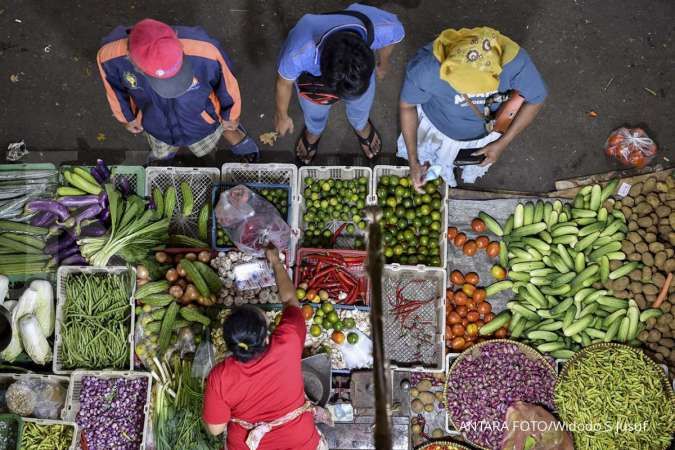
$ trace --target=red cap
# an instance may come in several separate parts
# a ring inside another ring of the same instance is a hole
[[[174,77],[180,70],[183,64],[183,53],[182,46],[174,30],[168,25],[152,19],[143,19],[132,28],[129,34],[128,43],[129,55],[134,64],[147,75],[154,78],[164,79]]]

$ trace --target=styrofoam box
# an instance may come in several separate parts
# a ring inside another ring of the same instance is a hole
[[[64,283],[67,277],[72,274],[83,273],[102,273],[119,274],[131,270],[131,294],[129,299],[130,311],[130,328],[128,338],[130,349],[129,368],[133,370],[134,364],[134,349],[133,340],[135,317],[134,311],[135,303],[134,296],[136,285],[136,273],[135,268],[123,266],[95,267],[82,266],[60,266],[57,272],[57,290],[56,294],[57,300],[56,310],[55,333],[54,351],[52,364],[53,372],[57,374],[69,374],[76,369],[69,370],[63,369],[60,356],[62,351],[61,328],[63,320],[63,309],[66,300],[65,295],[65,287]]]
[[[371,187],[372,183],[372,170],[366,167],[352,166],[306,166],[300,168],[298,174],[297,195],[293,209],[295,216],[293,220],[295,227],[293,234],[295,239],[292,245],[297,247],[302,238],[304,227],[303,217],[305,210],[305,201],[303,194],[305,188],[304,179],[308,177],[318,180],[332,179],[337,180],[351,180],[365,176],[368,180],[368,196],[364,199],[367,206],[372,195]]]
[[[49,375],[30,373],[0,373],[0,386],[8,387],[11,384],[19,380],[39,380],[45,382],[59,383],[63,388],[67,390],[69,385],[70,380],[68,376]],[[62,412],[65,408],[65,402],[62,409]]]
[[[436,349],[437,358],[435,366],[418,366],[397,364],[396,356],[387,355],[393,370],[427,372],[435,373],[445,371],[445,364],[446,360],[445,353],[446,349],[445,342],[445,307],[446,273],[444,269],[419,265],[415,267],[393,264],[384,266],[382,291],[383,295],[384,336],[385,342],[385,354],[389,353],[386,342],[397,342],[399,347],[396,348],[397,355],[407,351],[412,351],[413,342],[402,342],[399,322],[388,320],[390,296],[395,296],[399,280],[403,278],[428,280],[434,284],[435,295],[432,315],[436,318],[437,328],[433,334],[433,344]],[[427,298],[422,292],[419,296]]]
[[[121,378],[131,380],[146,378],[148,383],[147,388],[146,401],[143,409],[144,415],[144,424],[141,444],[138,450],[144,450],[146,447],[148,427],[149,423],[152,387],[152,378],[150,372],[128,371],[94,371],[76,370],[71,375],[66,401],[66,407],[64,408],[62,418],[67,421],[75,423],[77,414],[80,408],[80,403],[79,399],[82,387],[82,379],[86,376],[91,376],[103,379],[112,379]],[[82,430],[78,430],[78,436],[76,448],[80,448],[79,444],[80,440],[79,435]]]
[[[32,422],[41,425],[66,425],[74,427],[73,439],[69,450],[76,450],[80,446],[78,445],[80,433],[79,428],[76,423],[68,421],[53,420],[45,419],[22,418],[24,422]],[[24,433],[25,431],[25,424],[24,426]]]
[[[293,164],[281,164],[277,163],[261,164],[233,163],[224,163],[221,168],[221,183],[226,184],[252,183],[269,184],[281,184],[288,185],[291,200],[288,206],[289,210],[289,224],[291,228],[291,240],[288,257],[290,266],[294,265],[295,259],[295,253],[298,239],[295,231],[298,227],[296,220],[297,216],[294,210],[297,206],[296,200],[298,185],[298,168]]]
[[[440,189],[441,197],[441,225],[439,241],[441,263],[440,267],[445,269],[447,258],[447,207],[447,185],[443,182]],[[404,166],[375,165],[373,173],[373,179],[371,187],[372,196],[371,201],[372,204],[377,204],[377,185],[381,177],[385,175],[393,175],[401,177],[405,177],[409,176],[409,166]]]

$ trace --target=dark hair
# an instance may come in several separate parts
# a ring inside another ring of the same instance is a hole
[[[341,98],[352,98],[360,96],[367,90],[375,65],[375,57],[373,51],[359,34],[349,31],[337,31],[329,35],[324,42],[320,60],[321,75],[325,83],[336,91],[337,95]]]
[[[232,353],[234,358],[238,361],[243,362],[247,362],[255,358],[261,354],[266,350],[267,325],[264,313],[256,307],[251,305],[242,305],[234,308],[231,314],[225,321],[223,327],[223,336],[228,348]]]

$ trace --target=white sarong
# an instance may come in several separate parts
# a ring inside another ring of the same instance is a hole
[[[498,139],[502,135],[497,132],[493,132],[480,139],[469,141],[457,141],[445,135],[434,126],[424,113],[419,104],[417,108],[419,123],[417,134],[417,151],[420,164],[428,162],[432,165],[438,165],[442,167],[441,176],[450,187],[458,186],[453,171],[454,167],[453,163],[460,149],[475,148],[481,148]],[[472,165],[462,167],[462,181],[466,183],[474,183],[477,179],[485,174],[491,165],[484,166]],[[397,142],[397,156],[408,160],[407,150],[402,135],[400,135]]]

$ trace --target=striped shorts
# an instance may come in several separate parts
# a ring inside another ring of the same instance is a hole
[[[206,156],[214,150],[224,131],[222,125],[219,125],[217,129],[214,132],[200,140],[188,146],[189,149],[195,156],[200,157]],[[156,138],[149,133],[144,132],[151,150],[151,157],[154,159],[158,159],[162,160],[167,159],[172,159],[179,149],[179,147],[168,144]]]

